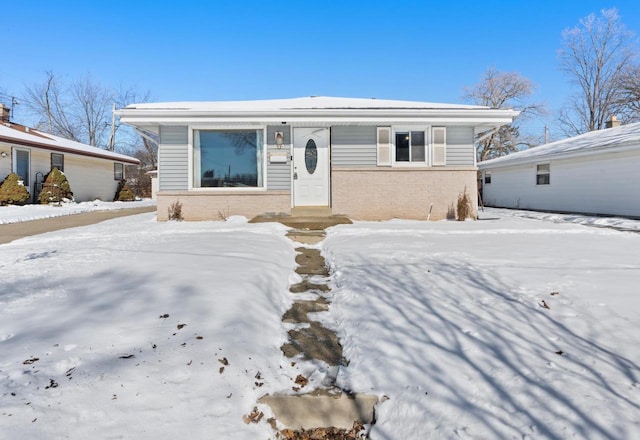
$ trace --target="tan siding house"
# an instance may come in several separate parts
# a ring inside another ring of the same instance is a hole
[[[50,171],[55,166],[63,171],[71,186],[75,200],[79,202],[99,199],[107,201],[113,200],[119,182],[123,177],[124,166],[130,164],[139,165],[139,161],[134,158],[65,139],[10,122],[6,116],[0,124],[0,182],[11,172],[18,174],[29,191],[32,201],[36,199],[43,179]]]

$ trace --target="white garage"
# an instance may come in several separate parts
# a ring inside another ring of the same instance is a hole
[[[592,132],[533,148],[506,156],[478,163],[478,167],[482,174],[483,200],[486,206],[533,210],[640,217],[640,122]]]

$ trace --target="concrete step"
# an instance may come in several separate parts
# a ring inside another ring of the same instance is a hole
[[[309,429],[325,427],[335,427],[341,429],[351,429],[355,421],[359,421],[365,424],[371,424],[374,419],[374,407],[378,401],[378,396],[359,394],[350,394],[337,390],[317,390],[308,394],[296,395],[266,395],[258,401],[268,405],[274,414],[276,419],[286,427],[293,429]]]
[[[326,236],[323,230],[316,230],[294,229],[287,232],[286,236],[293,241],[303,244],[314,245],[322,241]]]
[[[351,224],[352,222],[349,218],[342,216],[299,216],[277,215],[266,215],[264,216],[257,216],[250,220],[250,223],[273,222],[279,222],[285,225],[296,229],[305,230],[323,230],[328,227],[334,226],[340,224]]]

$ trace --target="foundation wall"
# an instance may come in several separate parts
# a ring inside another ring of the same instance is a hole
[[[169,192],[165,191],[157,193],[157,221],[168,221],[168,208],[172,203],[178,201],[182,204],[182,213],[184,220],[190,221],[213,220],[221,220],[233,215],[241,215],[250,219],[258,215],[268,213],[277,213],[291,214],[291,193],[287,191],[278,191],[222,192]]]
[[[465,167],[449,168],[408,169],[392,168],[387,170],[354,168],[334,168],[331,175],[332,187],[332,210],[334,214],[343,214],[354,220],[383,220],[395,218],[426,220],[431,204],[433,204],[430,220],[440,220],[454,217],[458,196],[466,190],[472,205],[474,214],[477,213],[477,170],[473,167]]]

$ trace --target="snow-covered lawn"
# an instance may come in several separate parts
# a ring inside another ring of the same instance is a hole
[[[339,384],[354,391],[388,395],[389,400],[378,407],[378,423],[373,427],[372,438],[396,439],[441,438],[585,438],[640,439],[640,247],[640,234],[514,217],[510,211],[488,210],[478,222],[402,222],[364,223],[333,228],[324,243],[325,255],[335,272],[332,308],[327,322],[336,324],[350,364],[340,372]]]
[[[510,211],[486,210],[485,220],[461,222],[365,222],[332,228],[320,246],[334,272],[331,310],[321,319],[338,331],[351,364],[340,370],[338,380],[345,388],[389,397],[377,410],[378,421],[371,433],[373,439],[472,438],[640,438],[640,295],[640,234],[515,216]],[[246,424],[241,419],[264,393],[290,391],[297,373],[311,374],[304,361],[293,366],[279,351],[288,327],[279,320],[294,298],[287,286],[299,280],[294,271],[294,244],[284,237],[286,228],[278,224],[248,224],[238,217],[226,222],[157,223],[153,214],[144,214],[18,240],[0,247],[0,438],[207,438],[264,439],[274,437],[266,422]]]
[[[130,202],[105,202],[98,200],[88,202],[70,203],[64,203],[59,206],[55,205],[43,205],[33,204],[21,206],[0,206],[0,225],[40,219],[56,217],[87,212],[124,209],[151,206],[155,206],[155,200],[147,199]]]

